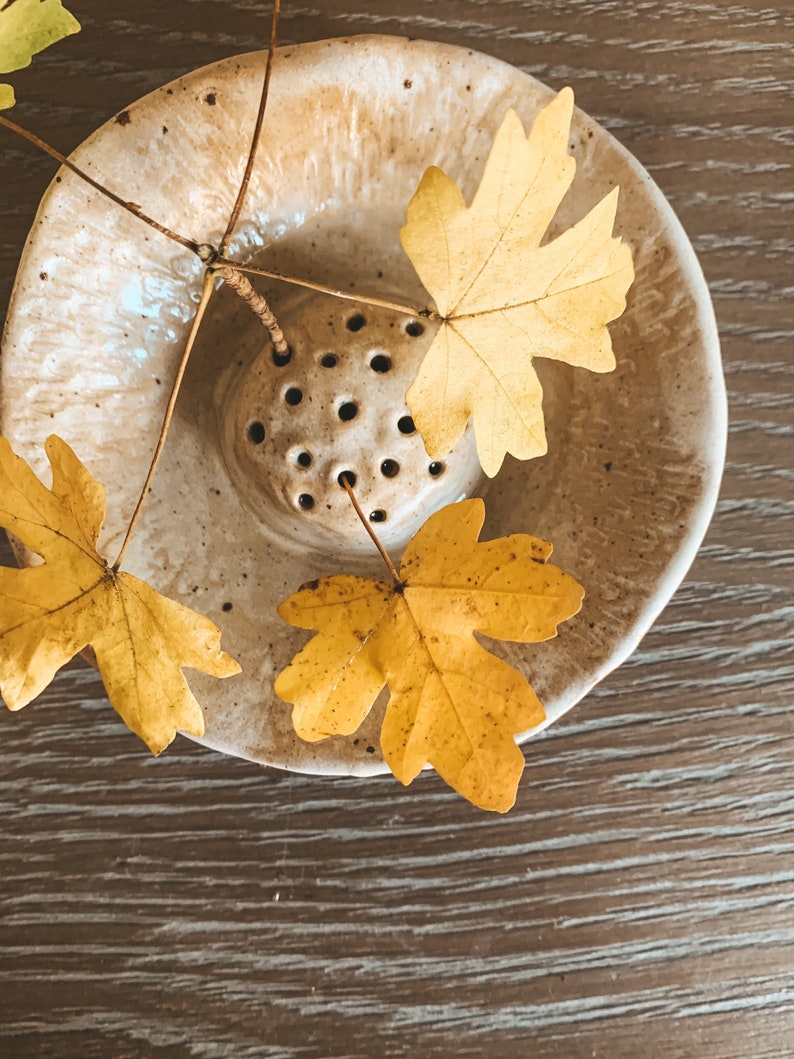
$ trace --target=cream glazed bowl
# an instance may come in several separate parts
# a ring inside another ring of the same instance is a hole
[[[273,680],[308,638],[277,617],[276,605],[308,579],[343,572],[384,576],[382,565],[336,480],[342,469],[356,473],[358,495],[395,559],[424,518],[441,505],[468,495],[484,496],[488,515],[482,539],[526,531],[554,542],[554,561],[586,587],[584,608],[555,639],[539,645],[487,644],[531,680],[552,723],[630,654],[683,577],[707,528],[721,476],[726,435],[726,409],[716,326],[705,282],[685,233],[659,190],[632,156],[584,113],[575,112],[570,141],[578,172],[549,235],[577,221],[617,183],[621,187],[616,229],[632,248],[637,273],[626,311],[611,327],[618,368],[604,376],[540,360],[549,454],[527,463],[508,460],[495,480],[482,478],[468,434],[441,465],[429,460],[409,420],[403,395],[433,334],[427,321],[275,282],[263,283],[293,347],[289,361],[275,357],[258,322],[228,289],[214,297],[187,373],[163,459],[124,567],[216,621],[244,672],[228,682],[189,672],[189,681],[205,712],[207,745],[272,766],[312,773],[362,775],[385,771],[378,740],[385,695],[356,736],[306,744],[293,733],[289,706],[274,695]],[[527,128],[553,92],[531,77],[491,57],[455,47],[401,38],[365,36],[282,48],[276,54],[263,144],[230,256],[341,289],[422,307],[428,300],[398,242],[407,204],[427,166],[438,165],[458,182],[469,202],[506,109],[515,108]],[[201,283],[201,262],[62,170],[45,194],[21,263],[2,344],[2,432],[47,481],[43,442],[53,432],[66,439],[107,490],[108,511],[100,546],[115,555],[143,482]],[[258,52],[212,64],[153,92],[95,132],[73,155],[75,163],[173,230],[216,245],[226,225],[247,151],[265,60]]]

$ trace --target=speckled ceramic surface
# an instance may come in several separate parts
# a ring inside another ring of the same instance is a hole
[[[305,745],[292,734],[289,708],[272,693],[273,679],[307,637],[279,622],[274,606],[303,581],[322,574],[381,571],[352,516],[346,532],[341,505],[322,523],[323,497],[336,504],[330,478],[352,460],[369,509],[386,513],[383,529],[396,549],[410,527],[459,491],[485,495],[488,513],[484,537],[525,530],[554,541],[554,559],[588,589],[584,609],[555,640],[536,646],[488,644],[532,680],[553,722],[630,653],[682,578],[706,529],[720,480],[726,432],[725,402],[716,329],[706,287],[689,243],[665,200],[636,161],[587,116],[577,111],[570,141],[578,175],[555,220],[555,231],[578,219],[617,182],[622,187],[616,227],[633,248],[637,274],[625,315],[611,327],[619,368],[606,377],[540,360],[550,454],[527,464],[508,460],[496,480],[485,483],[471,465],[468,439],[435,476],[414,438],[398,426],[407,411],[397,391],[431,336],[406,332],[411,320],[269,284],[273,305],[298,331],[293,359],[280,376],[265,371],[263,333],[228,290],[214,299],[190,366],[165,456],[125,567],[216,620],[245,672],[222,683],[192,672],[188,678],[206,712],[206,743],[231,753],[299,771],[362,774],[384,770],[378,748],[379,708],[356,737]],[[511,106],[527,125],[552,92],[528,76],[482,54],[433,43],[372,36],[281,49],[276,60],[262,152],[232,254],[282,270],[414,306],[427,300],[398,242],[406,205],[426,165],[440,165],[472,196],[496,128]],[[45,473],[43,441],[51,431],[62,435],[107,488],[108,516],[101,544],[111,553],[118,545],[143,480],[201,279],[198,260],[105,201],[68,173],[62,173],[43,199],[20,269],[3,341],[1,427],[18,451]],[[262,56],[247,55],[205,68],[153,93],[102,128],[74,153],[81,166],[174,229],[200,241],[218,241],[232,203],[261,83]],[[371,368],[375,356],[392,358],[391,372]],[[350,422],[338,414],[345,403],[358,407]],[[399,475],[382,473],[387,460],[400,464]],[[358,312],[366,322],[354,332],[348,321]],[[285,399],[289,389],[302,391],[295,405]],[[321,365],[326,354],[338,357],[333,369]]]

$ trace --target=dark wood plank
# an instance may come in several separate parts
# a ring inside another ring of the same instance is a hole
[[[402,5],[325,0],[316,5],[285,4],[282,40],[292,42],[359,32],[403,33],[465,44],[511,61],[556,86],[571,82],[581,105],[609,127],[646,165],[676,207],[700,254],[720,322],[732,412],[728,464],[717,516],[688,579],[632,659],[527,750],[528,769],[515,811],[502,819],[477,813],[427,774],[407,793],[393,781],[321,780],[266,771],[181,741],[154,761],[117,720],[93,671],[75,662],[38,703],[3,719],[0,1052],[14,1057],[309,1057],[434,1056],[767,1059],[794,1051],[794,837],[792,830],[793,583],[792,358],[794,9],[785,1],[607,4],[581,0],[408,0]],[[251,0],[185,2],[73,0],[85,31],[49,52],[17,79],[20,119],[66,150],[143,92],[197,65],[258,45],[266,33],[262,7]],[[0,143],[0,303],[5,307],[24,240],[52,167],[5,135]]]

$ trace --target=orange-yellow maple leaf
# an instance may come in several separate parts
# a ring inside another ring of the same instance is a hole
[[[533,356],[551,358],[599,372],[611,371],[615,365],[607,323],[621,315],[634,273],[630,249],[612,234],[617,205],[617,187],[569,230],[542,246],[542,240],[575,174],[575,161],[567,152],[573,104],[573,91],[565,89],[537,115],[528,138],[516,113],[509,110],[497,134],[476,195],[468,208],[458,186],[436,166],[427,169],[407,209],[407,223],[401,231],[402,245],[435,303],[442,322],[406,398],[430,456],[439,460],[453,448],[472,416],[479,459],[485,472],[494,477],[508,452],[523,460],[544,454],[547,448],[542,409],[542,388],[532,364]]]
[[[292,625],[319,632],[276,679],[276,693],[293,705],[293,724],[299,736],[310,741],[356,732],[386,682],[391,693],[381,733],[382,752],[392,772],[407,785],[428,762],[461,794],[482,808],[506,812],[514,802],[525,758],[513,738],[543,721],[544,709],[525,677],[477,643],[474,630],[494,638],[532,643],[555,636],[557,625],[579,611],[584,591],[569,575],[546,562],[552,546],[523,533],[487,542],[477,541],[484,519],[484,502],[472,499],[445,507],[431,516],[406,547],[397,584],[353,576],[335,576],[307,584],[280,605],[279,614]]]
[[[220,632],[210,620],[158,593],[146,583],[126,573],[114,571],[97,552],[96,545],[105,510],[104,491],[63,440],[53,434],[45,444],[53,475],[52,489],[45,487],[26,462],[14,454],[7,440],[0,437],[0,523],[46,562],[23,570],[0,568],[0,691],[10,710],[21,709],[49,685],[58,669],[89,644],[93,649],[110,701],[130,728],[157,754],[167,746],[178,730],[203,735],[203,715],[181,671],[184,666],[222,678],[241,671],[237,662],[220,649]]]

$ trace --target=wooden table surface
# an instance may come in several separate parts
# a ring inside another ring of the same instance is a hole
[[[267,771],[180,740],[156,761],[117,719],[93,670],[78,662],[63,672],[39,702],[2,720],[2,966],[0,1054],[11,1057],[300,1057],[440,1056],[761,1059],[794,1055],[794,784],[792,780],[793,603],[792,280],[794,273],[794,6],[791,0],[556,0],[319,0],[310,6],[286,1],[281,36],[284,44],[360,32],[408,34],[466,45],[501,57],[557,87],[571,83],[580,105],[617,135],[648,169],[675,207],[700,256],[718,314],[731,409],[727,470],[714,522],[687,579],[634,656],[557,725],[526,747],[527,768],[515,809],[503,818],[475,811],[428,773],[406,792],[394,780],[326,780]],[[84,32],[46,53],[15,80],[21,101],[14,116],[67,152],[103,121],[148,90],[196,66],[259,46],[267,36],[268,6],[251,0],[71,0]],[[53,165],[5,133],[0,139],[0,305],[5,309],[21,249]]]

